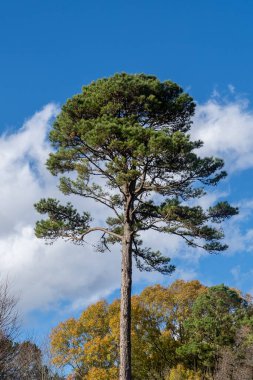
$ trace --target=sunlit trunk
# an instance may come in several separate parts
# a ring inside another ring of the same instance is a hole
[[[129,223],[125,222],[124,227],[124,235],[122,243],[122,252],[121,275],[121,300],[120,323],[120,380],[131,380],[131,298],[132,276],[132,238],[131,231]]]

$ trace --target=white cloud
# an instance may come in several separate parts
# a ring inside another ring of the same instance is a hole
[[[33,214],[31,205],[42,195],[44,187],[48,190],[55,181],[51,177],[47,172],[44,164],[48,155],[50,148],[46,138],[51,119],[57,114],[58,110],[57,106],[51,104],[43,108],[41,112],[36,113],[31,119],[27,121],[19,131],[10,135],[4,135],[0,137],[0,158],[1,186],[0,190],[1,208],[0,212],[1,220],[0,236],[5,235],[12,234],[14,230],[18,230],[23,226],[30,222]]]
[[[225,159],[226,167],[231,171],[251,168],[253,165],[253,114],[248,108],[248,102],[244,100],[237,100],[230,102],[223,103],[211,98],[206,104],[198,105],[192,129],[192,135],[193,139],[201,139],[204,143],[204,147],[199,151],[203,155],[216,155]]]
[[[0,160],[1,180],[0,197],[1,201],[0,218],[0,260],[1,276],[8,276],[15,289],[20,295],[20,304],[23,310],[27,311],[37,308],[47,308],[62,302],[72,303],[72,307],[82,306],[96,299],[107,295],[118,286],[120,273],[119,265],[120,256],[116,249],[111,254],[97,254],[92,246],[88,244],[83,247],[77,247],[63,242],[59,242],[52,246],[45,245],[43,241],[36,239],[33,232],[34,223],[39,217],[32,205],[42,197],[53,196],[62,197],[57,188],[57,179],[49,174],[44,165],[51,147],[46,139],[51,120],[56,116],[59,110],[55,104],[49,104],[24,123],[23,127],[14,134],[0,136]],[[87,208],[91,207],[90,202],[86,202]],[[93,205],[93,211],[97,212],[97,207]]]
[[[242,199],[237,205],[239,208],[239,214],[235,216],[223,224],[223,227],[225,235],[225,240],[229,247],[225,255],[233,255],[240,252],[243,253],[253,253],[253,230],[251,220],[252,220],[253,204],[253,199]]]
[[[61,241],[51,246],[46,246],[43,241],[36,239],[33,232],[32,226],[28,226],[21,229],[19,233],[10,235],[8,238],[0,241],[0,249],[1,255],[0,262],[1,270],[6,272],[14,285],[14,289],[20,293],[20,303],[24,311],[43,307],[44,310],[58,306],[62,302],[73,308],[86,305],[98,298],[103,297],[107,295],[118,286],[119,277],[120,273],[119,268],[119,261],[120,255],[115,251],[108,254],[102,254],[94,253],[93,247],[89,245],[82,247],[74,247]]]

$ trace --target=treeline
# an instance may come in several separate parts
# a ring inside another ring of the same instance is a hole
[[[253,305],[251,297],[224,285],[206,287],[198,281],[186,281],[178,280],[167,287],[159,285],[148,287],[140,294],[132,297],[132,379],[137,380],[253,380]],[[87,308],[77,319],[71,318],[59,324],[51,333],[51,344],[52,364],[71,372],[68,379],[83,380],[117,380],[119,365],[119,323],[120,305],[118,299],[110,304],[105,301],[100,301]],[[9,295],[7,285],[0,284],[0,380],[59,380],[64,379],[53,370],[50,364],[45,363],[41,349],[30,340],[22,341],[18,339],[19,330],[15,299]]]
[[[132,297],[132,379],[137,380],[248,380],[253,380],[253,306],[251,297],[243,294],[238,290],[222,285],[207,287],[196,281],[186,282],[178,279],[167,288],[159,285],[148,287],[139,295]],[[71,368],[72,374],[69,378],[79,380],[117,380],[119,363],[119,320],[120,308],[119,299],[109,304],[104,301],[100,301],[87,308],[78,319],[71,318],[61,323],[51,332],[51,347],[54,365]]]

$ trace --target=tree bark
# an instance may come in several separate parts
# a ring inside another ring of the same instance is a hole
[[[131,380],[131,299],[132,277],[132,237],[130,225],[128,222],[125,222],[124,227],[124,234],[122,242],[122,251],[121,274],[121,298],[120,321],[120,380]]]

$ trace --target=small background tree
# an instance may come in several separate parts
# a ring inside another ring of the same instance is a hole
[[[48,215],[48,218],[37,222],[35,230],[37,237],[54,241],[59,238],[70,240],[78,244],[82,244],[86,235],[95,231],[101,231],[101,243],[98,249],[106,249],[109,244],[120,243],[122,248],[121,287],[120,356],[120,380],[127,380],[131,379],[131,308],[132,256],[136,260],[137,266],[142,270],[156,270],[169,275],[174,269],[169,258],[162,255],[159,251],[143,246],[140,233],[150,230],[182,237],[190,247],[201,247],[210,252],[223,251],[227,246],[219,242],[223,237],[222,230],[213,226],[238,212],[226,202],[221,202],[205,211],[200,207],[188,202],[205,195],[205,186],[215,186],[227,174],[222,170],[223,161],[214,157],[199,158],[195,151],[202,146],[202,141],[190,141],[189,131],[195,107],[193,100],[176,84],[170,81],[161,82],[155,77],[142,74],[131,75],[117,74],[110,78],[102,79],[83,87],[83,91],[66,102],[55,122],[49,137],[55,149],[47,161],[47,166],[53,175],[73,172],[77,174],[76,178],[60,177],[60,190],[67,195],[73,194],[92,199],[109,208],[112,214],[103,225],[97,226],[92,224],[91,216],[86,212],[78,213],[70,203],[64,206],[54,199],[43,199],[35,205],[38,212]]]

